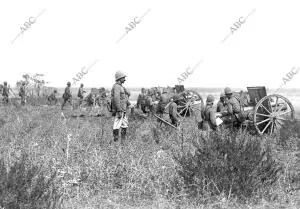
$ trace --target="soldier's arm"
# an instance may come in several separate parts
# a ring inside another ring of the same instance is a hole
[[[227,110],[228,114],[233,114],[233,108],[231,103],[229,101],[227,104]]]
[[[119,86],[115,86],[117,87],[113,88],[113,96],[114,94],[113,99],[113,101],[115,105],[116,111],[118,112],[122,111],[121,107],[120,94],[121,90]]]

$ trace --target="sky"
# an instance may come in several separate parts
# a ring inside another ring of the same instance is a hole
[[[269,88],[299,88],[300,75],[296,70],[300,65],[299,54],[300,44],[300,24],[299,1],[282,1],[272,0],[262,1],[254,0],[250,1],[214,0],[209,1],[195,0],[156,0],[146,1],[129,0],[125,1],[117,0],[103,1],[97,0],[53,0],[49,1],[41,0],[0,0],[0,20],[1,24],[0,43],[0,83],[7,80],[12,87],[26,73],[33,74],[38,73],[45,74],[45,80],[49,82],[48,86],[64,87],[69,80],[74,85],[73,79],[81,71],[85,72],[74,87],[78,87],[82,82],[88,87],[113,86],[115,73],[118,69],[127,75],[125,86],[130,87],[172,86],[179,84],[178,78],[182,79],[180,84],[190,87],[231,87],[244,89],[248,86],[265,86]],[[35,22],[21,34],[21,29],[27,21]],[[283,86],[283,80],[294,66],[293,74]],[[188,69],[189,75],[184,79],[180,76]]]

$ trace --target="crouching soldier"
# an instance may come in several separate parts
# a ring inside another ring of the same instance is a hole
[[[243,109],[238,98],[233,95],[233,91],[228,87],[227,86],[224,90],[224,92],[227,98],[227,113],[222,114],[222,116],[229,116],[231,121],[231,126],[234,127],[240,127],[242,123],[246,120]]]
[[[23,81],[19,90],[19,95],[21,98],[21,105],[25,105],[26,103],[26,95],[25,86],[25,82]]]
[[[9,87],[7,86],[7,82],[5,81],[3,86],[2,91],[3,100],[4,104],[8,104],[9,100]]]
[[[63,102],[61,108],[63,111],[63,108],[67,102],[70,103],[71,107],[72,105],[72,95],[70,89],[71,84],[69,81],[67,84],[67,88],[66,86],[65,91],[63,95]]]
[[[180,99],[178,95],[175,95],[171,100],[171,102],[169,106],[169,116],[171,120],[172,125],[176,126],[177,127],[178,127],[180,123],[179,122],[177,109],[178,105],[179,98]]]
[[[121,128],[121,143],[125,140],[126,136],[126,132],[128,127],[128,120],[126,116],[126,110],[129,103],[128,98],[129,92],[121,85],[126,81],[125,79],[126,75],[122,72],[121,71],[117,71],[115,75],[115,79],[116,83],[113,86],[111,91],[111,95],[112,115],[115,117],[113,127],[113,138],[115,142],[118,141],[119,137],[119,131]]]
[[[224,93],[222,93],[221,92],[220,99],[217,104],[217,112],[221,112],[220,113],[227,111],[227,107],[226,103],[225,99],[226,101],[226,97]]]
[[[206,105],[203,114],[203,130],[207,131],[216,130],[217,128],[216,118],[215,111],[213,107],[214,101],[214,97],[212,95],[208,95],[206,101]]]
[[[52,105],[53,102],[55,106],[56,105],[58,101],[56,97],[57,91],[55,88],[54,91],[49,95],[47,99],[47,103],[48,105]]]

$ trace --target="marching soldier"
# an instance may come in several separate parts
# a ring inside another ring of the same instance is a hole
[[[119,130],[121,127],[121,143],[125,140],[126,136],[126,132],[128,127],[128,120],[126,116],[126,110],[129,103],[128,96],[130,93],[121,85],[126,81],[125,79],[126,75],[122,72],[121,71],[117,71],[115,75],[115,79],[116,83],[113,86],[111,92],[112,115],[115,117],[113,127],[113,132],[114,142],[118,141],[119,137]]]
[[[205,109],[203,115],[203,130],[209,131],[211,130],[215,130],[217,129],[216,118],[215,111],[213,107],[214,101],[214,97],[212,95],[208,95],[206,100],[206,104]]]
[[[228,87],[227,86],[224,90],[224,92],[228,100],[227,103],[227,113],[222,114],[222,116],[231,116],[231,120],[232,126],[236,125],[238,126],[242,125],[240,124],[245,121],[245,116],[244,116],[242,108],[238,99],[234,96],[233,95],[233,91]]]
[[[72,95],[70,89],[71,83],[69,82],[67,82],[67,88],[66,86],[65,91],[63,95],[63,102],[61,108],[63,111],[63,108],[68,101],[72,107]]]
[[[84,84],[81,84],[79,90],[78,91],[78,95],[77,95],[79,98],[79,105],[81,105],[83,101],[83,94],[87,92],[85,90],[84,92],[83,86],[84,88]]]
[[[178,104],[177,104],[179,100],[180,99],[178,95],[177,95],[173,96],[173,97],[169,106],[169,116],[171,120],[172,125],[176,126],[177,128],[179,125],[179,121],[178,117],[177,113],[178,114],[177,110]]]
[[[226,111],[227,109],[225,98],[226,100],[226,98],[224,93],[221,93],[220,98],[220,99],[217,104],[217,112],[221,112],[221,113]]]
[[[47,100],[47,104],[50,105],[52,104],[53,101],[55,105],[56,105],[58,101],[56,97],[57,91],[55,88],[54,91],[48,96]]]
[[[3,86],[2,93],[3,99],[3,101],[6,105],[9,101],[9,86],[8,88],[6,80],[3,84],[5,84]]]
[[[26,94],[25,85],[25,81],[22,81],[21,87],[20,87],[19,91],[19,95],[21,98],[21,105],[25,105],[26,103]]]
[[[140,109],[144,112],[142,113],[147,113],[146,107],[146,103],[147,97],[145,88],[143,88],[142,87],[141,92],[138,97],[137,102],[137,108],[142,108]]]

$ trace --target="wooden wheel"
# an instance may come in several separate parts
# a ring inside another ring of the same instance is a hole
[[[277,94],[272,94],[274,95],[269,95],[262,98],[255,106],[253,119],[254,125],[257,131],[260,135],[267,133],[271,134],[280,129],[284,122],[285,121],[294,119],[294,108],[289,100],[282,96]]]
[[[192,115],[197,116],[195,115],[201,114],[202,109],[204,108],[204,104],[203,99],[196,91],[190,90],[185,90],[179,94],[180,99],[178,103],[178,109],[177,107],[178,114],[179,116],[184,117],[188,117]]]

